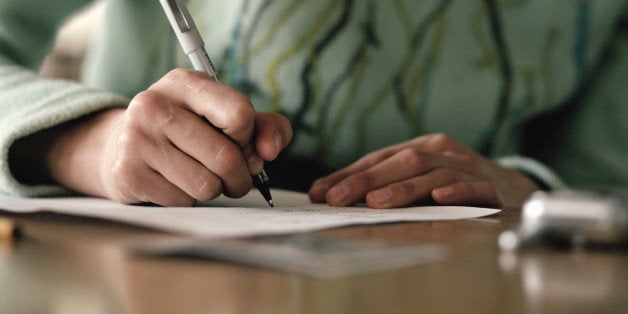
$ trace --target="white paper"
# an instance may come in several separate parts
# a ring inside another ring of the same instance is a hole
[[[242,199],[230,199],[223,197],[210,201],[198,203],[196,207],[168,207],[125,205],[104,199],[83,197],[47,198],[28,198],[0,195],[0,209],[19,213],[50,212],[107,219],[176,233],[189,234],[202,237],[236,237],[303,232],[357,224],[369,224],[412,221],[452,220],[481,217],[498,213],[497,209],[474,207],[448,206],[426,206],[391,209],[372,209],[364,206],[348,207],[332,207],[322,204],[310,204],[307,194],[280,190],[272,190],[273,198],[276,207],[270,208],[258,192],[254,190]]]

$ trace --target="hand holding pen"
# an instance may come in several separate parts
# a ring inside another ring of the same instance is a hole
[[[205,72],[215,81],[219,83],[219,78],[215,69],[205,49],[203,40],[187,7],[182,0],[159,0],[184,51],[189,58],[195,70]],[[263,168],[258,170],[255,168],[249,168],[253,171],[252,182],[272,208],[273,205],[272,197],[269,190],[269,179]],[[252,124],[252,122],[244,118],[243,122]]]
[[[229,197],[240,197],[249,192],[253,185],[251,174],[261,173],[264,161],[274,160],[292,139],[292,132],[288,120],[280,114],[256,112],[248,97],[229,87],[218,82],[207,73],[188,69],[174,69],[144,91],[134,96],[126,109],[108,109],[60,127],[47,154],[47,163],[51,179],[68,188],[84,194],[108,198],[123,203],[135,203],[148,202],[166,206],[192,206],[196,200],[212,199],[223,193]]]

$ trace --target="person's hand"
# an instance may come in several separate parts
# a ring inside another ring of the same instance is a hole
[[[346,206],[365,201],[368,206],[375,208],[386,208],[406,206],[420,202],[434,202],[444,205],[477,205],[501,207],[520,207],[528,196],[539,187],[530,179],[518,171],[502,167],[478,154],[447,136],[439,134],[424,136],[368,154],[351,165],[314,182],[309,192],[310,200],[317,203],[326,202],[333,206]]]
[[[77,122],[56,140],[48,156],[48,163],[52,177],[61,184],[82,193],[109,198],[124,203],[150,202],[167,206],[190,206],[197,200],[205,200],[213,198],[223,193],[231,198],[245,195],[252,187],[251,175],[262,170],[264,160],[273,160],[291,140],[292,133],[288,119],[278,114],[256,112],[246,96],[225,85],[214,81],[205,73],[190,70],[178,69],[170,72],[146,90],[136,95],[127,109],[113,109],[104,111],[86,120]]]

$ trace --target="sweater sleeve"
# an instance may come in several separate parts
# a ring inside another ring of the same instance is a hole
[[[519,155],[507,156],[495,159],[500,165],[522,171],[546,189],[575,188],[623,187],[628,186],[628,105],[628,90],[624,87],[628,78],[628,30],[626,26],[628,2],[624,2],[616,19],[605,21],[610,22],[607,28],[596,29],[595,33],[605,45],[591,54],[591,65],[577,91],[562,103],[560,107],[537,116],[523,124],[516,142],[521,144]],[[598,20],[595,25],[601,25]]]
[[[37,133],[60,125],[83,116],[106,108],[126,106],[128,102],[127,98],[111,93],[88,88],[76,82],[40,77],[35,70],[52,45],[57,28],[70,13],[79,9],[90,1],[74,0],[58,1],[52,6],[43,6],[35,4],[33,0],[7,1],[0,2],[0,189],[0,193],[4,193],[31,196],[57,194],[65,192],[62,187],[53,185],[21,182],[16,178],[10,156],[22,156],[44,154],[37,143],[21,146],[25,151],[16,152],[16,142]],[[20,172],[28,172],[30,169],[20,169]],[[32,170],[42,166],[33,165]]]
[[[536,120],[526,126],[526,139],[528,156],[541,160],[556,173],[560,175],[570,187],[579,188],[622,187],[628,186],[628,91],[625,87],[628,77],[628,29],[626,25],[626,13],[619,23],[617,31],[598,71],[594,74],[582,93],[577,95],[562,110]]]

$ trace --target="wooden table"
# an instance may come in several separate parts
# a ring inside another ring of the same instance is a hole
[[[49,214],[18,216],[0,211],[0,216],[16,219],[21,226],[24,236],[12,244],[5,241],[0,247],[0,313],[430,313],[455,313],[622,312],[628,312],[628,253],[615,251],[558,251],[547,249],[536,249],[520,253],[504,253],[497,248],[496,239],[502,230],[515,226],[519,221],[519,211],[506,210],[492,217],[448,222],[406,223],[349,227],[316,232],[322,235],[377,240],[396,245],[434,243],[443,245],[447,250],[445,257],[438,261],[395,270],[333,279],[320,279],[216,261],[186,258],[148,258],[129,253],[127,243],[148,243],[171,235],[104,221]]]

